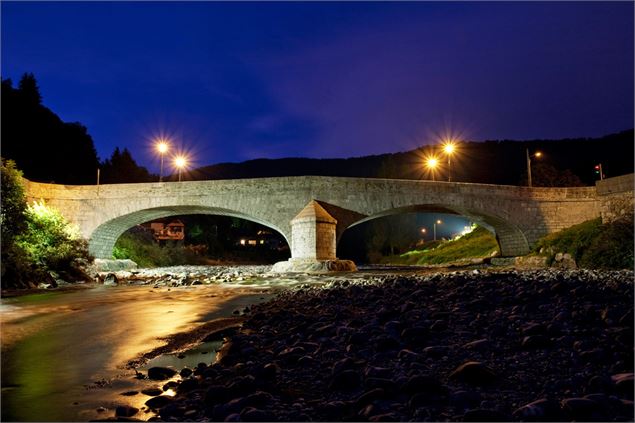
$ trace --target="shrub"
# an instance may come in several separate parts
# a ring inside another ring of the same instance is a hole
[[[588,248],[591,243],[599,234],[601,230],[601,218],[596,218],[548,235],[540,239],[536,244],[534,250],[548,257],[548,263],[551,263],[556,253],[569,253],[578,262],[581,258],[584,251]]]
[[[68,223],[57,210],[48,206],[43,202],[38,202],[28,205],[24,214],[27,225],[27,229],[16,237],[16,243],[24,252],[31,263],[43,270],[59,270],[66,271],[72,267],[72,262],[77,259],[91,260],[87,247],[87,243],[82,239],[78,228]]]
[[[634,254],[633,241],[634,236],[633,225],[633,216],[632,214],[602,225],[601,218],[590,220],[544,237],[538,241],[534,250],[538,253],[548,257],[548,263],[552,263],[555,255],[560,252],[571,254],[579,267],[595,269],[614,269],[633,268],[634,262],[633,258]]]
[[[24,217],[24,213],[26,209],[26,201],[24,191],[22,184],[22,173],[15,167],[15,163],[11,160],[6,160],[2,157],[0,174],[1,184],[0,221],[2,248],[4,250],[11,245],[15,236],[24,230],[26,225]]]
[[[582,254],[578,263],[579,267],[610,269],[633,269],[634,265],[634,241],[633,216],[632,214],[616,220],[606,225],[602,225],[598,234],[590,243],[588,247]]]

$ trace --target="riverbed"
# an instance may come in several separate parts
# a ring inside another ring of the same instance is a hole
[[[2,341],[2,421],[83,421],[111,416],[115,407],[121,403],[140,407],[149,397],[141,395],[126,397],[119,394],[124,391],[137,388],[140,382],[134,379],[135,371],[126,367],[129,361],[164,344],[163,338],[169,335],[190,330],[207,322],[233,315],[233,312],[268,298],[273,290],[253,284],[246,286],[227,286],[220,284],[155,289],[151,286],[98,286],[71,292],[45,292],[0,300]],[[208,361],[213,360],[213,351],[201,351],[211,357]]]

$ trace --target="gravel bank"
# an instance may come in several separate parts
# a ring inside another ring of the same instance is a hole
[[[253,307],[240,332],[224,346],[222,359],[214,365],[200,364],[196,369],[181,371],[181,380],[171,384],[177,395],[155,397],[146,405],[158,412],[157,420],[272,421],[507,421],[511,420],[566,421],[574,420],[621,421],[633,420],[633,272],[563,271],[473,271],[446,274],[393,276],[331,281],[320,287],[310,286],[283,292],[273,300]]]

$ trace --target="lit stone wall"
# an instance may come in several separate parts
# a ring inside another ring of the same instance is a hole
[[[599,194],[603,187],[561,188],[535,188],[481,184],[379,179],[305,176],[296,177],[106,185],[97,186],[70,186],[25,182],[30,200],[43,199],[61,211],[67,218],[76,223],[89,242],[91,252],[98,257],[110,257],[116,239],[130,227],[157,218],[180,214],[215,214],[233,216],[261,223],[281,233],[290,244],[293,257],[309,255],[335,257],[332,227],[335,227],[335,243],[347,227],[378,217],[412,211],[457,213],[486,226],[496,233],[503,255],[513,256],[526,253],[539,237],[595,217],[614,209],[618,198],[632,201],[632,184],[604,180],[605,185],[612,187],[610,193]],[[298,226],[297,236],[292,230],[292,221],[314,199],[335,222],[320,226],[318,221],[314,224],[315,244],[311,240],[309,231]]]
[[[633,214],[635,205],[634,201],[635,179],[633,174],[601,180],[596,183],[597,191],[600,201],[600,209],[603,223],[610,222],[618,218],[629,214]]]

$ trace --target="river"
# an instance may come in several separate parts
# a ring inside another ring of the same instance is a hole
[[[134,379],[134,370],[125,368],[128,361],[163,344],[161,337],[189,330],[218,318],[231,316],[232,312],[269,297],[271,290],[257,285],[247,286],[200,285],[176,288],[153,288],[149,286],[124,286],[112,287],[100,286],[68,292],[54,291],[0,299],[1,345],[2,421],[81,421],[112,416],[117,405],[126,404],[140,408],[149,397],[144,395],[122,396],[122,392],[162,384]],[[213,361],[213,352],[199,349],[182,361],[174,356],[166,357],[160,362],[186,366],[208,356],[207,362]],[[147,419],[153,415],[140,413],[135,418]]]

